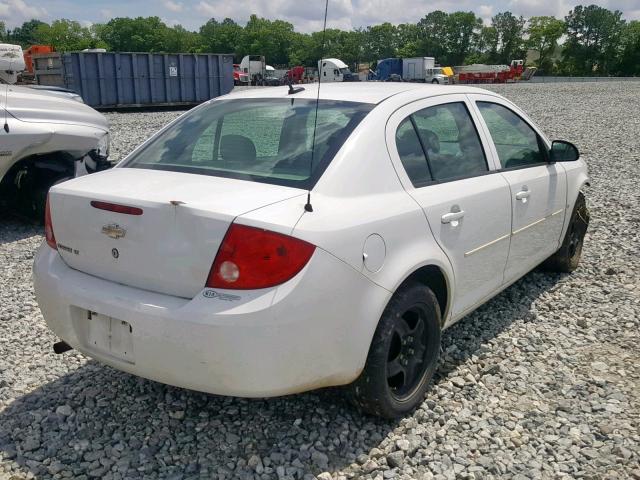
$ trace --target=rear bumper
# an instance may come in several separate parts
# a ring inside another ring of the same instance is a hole
[[[278,287],[256,291],[206,291],[190,300],[151,292],[114,283],[73,270],[65,264],[59,254],[43,243],[34,261],[34,283],[38,302],[49,328],[70,345],[89,356],[118,369],[167,384],[216,394],[250,397],[276,396],[348,383],[356,379],[364,365],[372,336],[390,293],[321,249],[317,249],[309,263],[294,279]],[[132,352],[126,361],[111,352],[93,346],[86,336],[88,311],[129,323],[131,327]]]

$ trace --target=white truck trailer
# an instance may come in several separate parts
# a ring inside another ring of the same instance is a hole
[[[240,67],[241,72],[246,73],[248,76],[249,81],[251,85],[265,85],[266,67],[265,56],[253,55],[247,55],[241,60]]]
[[[16,84],[19,73],[25,70],[25,63],[22,49],[19,45],[7,44],[0,44],[0,83]]]
[[[402,79],[406,81],[431,83],[438,84],[449,84],[449,76],[444,73],[442,67],[436,66],[434,57],[416,57],[414,58],[404,58],[402,61]]]

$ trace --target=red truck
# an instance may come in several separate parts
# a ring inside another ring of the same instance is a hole
[[[241,85],[249,85],[249,75],[242,71],[239,64],[233,64],[233,73],[234,85],[238,86]]]
[[[293,84],[308,83],[312,83],[317,77],[317,69],[300,66],[295,66],[286,72],[282,79],[283,84],[289,83],[289,81]]]
[[[491,65],[477,64],[454,67],[456,75],[456,83],[466,84],[473,83],[501,83],[514,82],[522,79],[528,81],[536,70],[530,68],[524,69],[524,60],[512,60],[510,65]]]

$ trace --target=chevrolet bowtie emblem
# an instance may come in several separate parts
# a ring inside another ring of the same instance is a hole
[[[118,239],[124,237],[126,233],[126,229],[116,224],[110,224],[102,227],[102,233],[114,239]]]

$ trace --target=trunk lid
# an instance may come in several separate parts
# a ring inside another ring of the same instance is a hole
[[[49,191],[53,227],[60,255],[71,268],[108,280],[143,289],[188,298],[192,298],[203,289],[211,266],[228,227],[237,216],[265,206],[304,194],[300,189],[203,175],[129,168],[118,168],[71,180],[54,187]],[[93,208],[91,201],[108,202],[142,209],[142,215],[125,214]],[[102,232],[105,226],[113,235]]]

